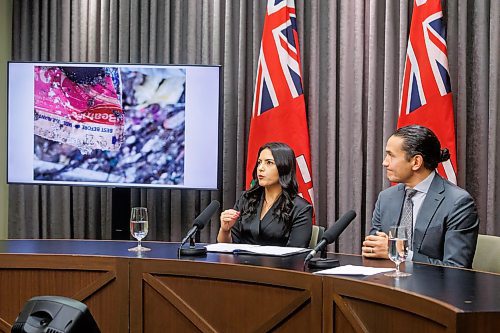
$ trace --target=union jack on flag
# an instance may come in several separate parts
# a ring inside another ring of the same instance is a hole
[[[456,185],[456,151],[454,115],[447,55],[446,39],[440,0],[415,0],[413,9],[401,95],[400,111],[397,128],[412,124],[417,124],[428,127],[437,135],[442,147],[449,148],[451,159],[438,165],[438,172]]]
[[[257,116],[267,111],[280,105],[280,101],[287,100],[298,97],[303,94],[301,77],[299,51],[298,44],[296,19],[295,12],[295,8],[287,6],[287,2],[283,0],[278,2],[272,1],[268,2],[265,26],[270,25],[271,27],[270,36],[263,36],[259,57],[257,72],[256,86],[254,98],[253,116]],[[289,17],[283,21],[283,13]]]
[[[258,150],[263,144],[274,141],[287,143],[295,152],[297,163],[297,178],[300,196],[313,203],[313,194],[309,139],[301,75],[300,57],[297,28],[295,5],[293,0],[268,0],[258,64],[249,136],[246,180],[249,187],[252,180],[252,172],[256,164]]]

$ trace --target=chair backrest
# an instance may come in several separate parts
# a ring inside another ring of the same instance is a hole
[[[491,272],[496,273],[500,273],[500,237],[485,235],[479,235],[478,238],[475,255],[473,261],[472,267],[476,270]]]
[[[312,228],[312,232],[310,241],[309,248],[313,249],[317,244],[320,239],[322,238],[325,228],[322,226],[313,225]]]

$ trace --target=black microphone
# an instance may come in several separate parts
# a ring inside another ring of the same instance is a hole
[[[317,252],[321,251],[329,244],[333,243],[340,235],[346,228],[356,216],[356,214],[352,209],[346,213],[336,222],[323,234],[322,239],[316,246],[307,256],[305,259],[305,264],[309,261],[314,257]]]
[[[211,218],[215,212],[220,208],[220,204],[217,200],[213,200],[194,220],[193,227],[189,230],[187,234],[183,239],[180,246],[181,248],[187,241],[187,240],[194,236],[198,230],[202,230]]]

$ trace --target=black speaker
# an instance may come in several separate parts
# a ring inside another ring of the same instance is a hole
[[[11,333],[37,333],[41,332],[52,333],[81,333],[85,332],[92,333],[101,333],[96,323],[86,305],[78,301],[69,298],[58,296],[38,296],[30,299],[24,306],[12,327]]]

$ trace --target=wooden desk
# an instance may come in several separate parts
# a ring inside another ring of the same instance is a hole
[[[163,332],[167,331],[232,332],[264,332],[272,330],[282,332],[346,332],[437,331],[483,331],[500,326],[500,275],[411,263],[405,269],[414,275],[408,278],[397,280],[380,275],[363,278],[319,276],[302,271],[303,255],[278,258],[243,255],[210,254],[200,258],[177,258],[177,244],[145,242],[153,250],[139,257],[127,250],[134,242],[67,240],[0,240],[0,332],[8,332],[18,313],[28,299],[37,295],[62,295],[86,302],[102,332]],[[351,255],[331,255],[340,259],[342,264],[362,264],[374,266],[392,265],[390,262],[367,260]]]
[[[381,274],[363,278],[352,278],[332,277],[323,279],[323,295],[324,307],[323,326],[325,332],[395,332],[404,330],[406,332],[492,332],[497,331],[500,324],[500,293],[497,288],[500,281],[500,275],[490,274],[461,269],[413,263],[409,262],[403,270],[412,274],[410,277],[397,279],[387,277]],[[391,267],[393,263],[366,259],[361,261],[365,266],[386,266]]]
[[[274,329],[289,332],[321,332],[322,296],[321,277],[293,271],[229,264],[223,264],[177,261],[172,261],[167,265],[161,260],[133,260],[131,264],[130,289],[131,332],[138,332],[267,332]],[[135,312],[144,316],[133,316]]]

